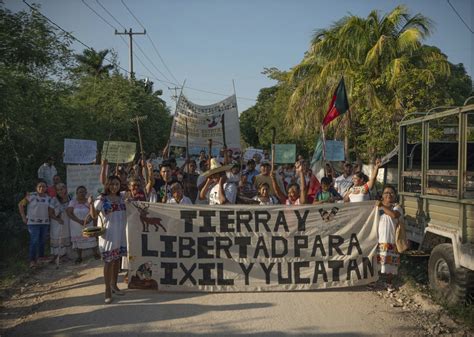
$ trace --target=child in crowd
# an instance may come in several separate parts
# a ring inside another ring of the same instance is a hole
[[[273,205],[278,204],[278,202],[277,198],[269,194],[270,190],[268,183],[263,183],[258,186],[258,194],[252,199],[259,202],[259,205]]]
[[[342,198],[337,192],[331,185],[331,179],[327,177],[323,177],[321,180],[321,188],[317,194],[313,204],[330,203],[332,203],[339,200],[342,200]]]

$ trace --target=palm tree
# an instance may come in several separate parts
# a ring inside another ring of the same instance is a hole
[[[114,69],[114,65],[110,64],[104,65],[104,61],[109,51],[108,49],[102,50],[97,52],[93,49],[85,49],[82,54],[74,55],[79,64],[75,69],[75,73],[85,74],[96,77],[108,76],[110,71]]]
[[[294,88],[286,118],[293,127],[294,132],[304,131],[304,126],[320,124],[325,114],[330,97],[341,76],[345,77],[352,113],[356,119],[358,110],[383,110],[388,114],[403,115],[403,99],[397,93],[397,86],[409,73],[412,68],[423,68],[422,74],[428,81],[434,77],[434,73],[449,75],[449,64],[443,54],[434,51],[426,52],[422,50],[422,40],[429,35],[432,25],[431,20],[420,14],[410,15],[406,7],[398,6],[382,17],[377,11],[373,11],[365,18],[349,15],[333,24],[330,28],[316,31],[313,37],[310,48],[301,63],[294,67],[289,74],[289,81]]]

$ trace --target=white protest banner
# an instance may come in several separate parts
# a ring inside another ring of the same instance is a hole
[[[188,206],[155,204],[132,202],[127,204],[129,264],[129,288],[157,288],[161,291],[282,291],[354,286],[367,284],[378,279],[376,262],[377,228],[373,225],[375,212],[373,202],[346,203],[321,206],[276,206],[224,205],[216,207],[197,205]]]
[[[283,164],[288,163],[294,163],[296,159],[296,144],[275,144],[275,163],[279,163]]]
[[[76,164],[88,164],[92,163],[96,160],[97,150],[97,142],[93,140],[71,139],[64,139],[64,154],[63,163]]]
[[[342,161],[345,159],[344,156],[344,142],[340,141],[325,140],[325,156],[327,161]]]
[[[136,143],[132,142],[110,141],[104,141],[102,152],[102,160],[106,159],[110,163],[118,163],[116,164],[124,163],[128,163],[134,160],[136,149]]]
[[[260,156],[262,159],[264,156],[264,151],[261,149],[251,148],[247,148],[244,153],[244,160],[248,160],[253,159],[254,155],[256,154]]]
[[[100,170],[100,165],[67,165],[67,184],[68,194],[74,198],[76,190],[78,186],[82,186],[86,187],[89,194],[96,196],[103,192],[103,185],[99,182]]]
[[[225,126],[226,144],[228,148],[240,149],[240,131],[237,106],[236,96],[233,95],[215,104],[204,106],[198,105],[189,101],[184,95],[180,95],[173,122],[170,137],[170,146],[186,147],[186,122],[188,129],[188,142],[190,146],[205,148],[207,153],[208,143],[209,138],[213,140],[213,147],[222,147],[223,143],[223,136],[221,120],[223,115]]]

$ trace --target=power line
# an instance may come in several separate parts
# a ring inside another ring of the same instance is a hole
[[[46,19],[49,22],[75,41],[79,43],[88,49],[94,51],[94,48],[91,47],[86,44],[69,32],[64,29],[56,23],[43,14],[36,8],[32,6],[27,2],[24,0],[22,0],[30,9],[36,12]],[[120,69],[126,72],[127,73],[129,73],[129,71],[122,67],[117,63],[113,60],[104,57],[105,60],[111,63]]]
[[[88,4],[84,1],[86,0],[81,0],[83,4],[87,7],[100,18],[109,26],[113,29],[115,30],[116,28],[102,16],[96,11]]]
[[[72,39],[80,44],[86,48],[92,50],[96,50],[82,41],[71,33],[67,31],[42,13],[36,8],[30,5],[26,0],[22,0],[31,10],[36,12],[43,17],[54,26],[60,30]],[[204,90],[190,87],[183,87],[187,89],[207,93],[216,95],[221,96],[229,96],[229,94],[218,93]],[[169,84],[176,85],[176,83],[160,79],[155,75],[153,77],[141,74],[136,74],[143,77],[148,77],[157,81]],[[131,72],[124,68],[113,60],[108,58],[103,58],[123,71],[128,74]],[[257,101],[255,99],[244,97],[237,96],[237,99],[246,100]],[[114,26],[108,23],[114,30]],[[108,20],[103,19],[105,23]],[[146,69],[152,74],[154,73]],[[90,8],[87,4],[85,5]],[[140,61],[142,65],[144,64]]]
[[[151,38],[151,37],[148,33],[147,37],[151,43],[153,47],[153,48],[163,64],[166,69],[173,79],[178,83],[180,82],[177,79],[170,70],[163,58],[159,52],[158,49],[155,44]],[[123,0],[121,0],[121,2],[131,15],[144,30],[146,30],[144,26],[141,22],[134,14],[131,10],[125,3]]]
[[[151,59],[148,56],[141,47],[137,40],[136,42],[135,40],[135,44],[139,50],[140,50],[143,55],[158,73],[162,75],[165,79],[169,81],[169,79],[165,74],[161,72]],[[96,0],[97,4],[116,22],[119,26],[123,28],[125,32],[127,31],[126,27],[123,25],[121,23],[105,6],[101,4],[100,0]],[[139,61],[140,64],[153,75],[155,76],[157,75],[150,71],[148,67],[144,65],[144,62],[142,61],[135,55]],[[116,28],[107,21],[95,11],[93,9],[93,12],[101,18],[105,22],[110,26],[114,28],[114,30],[118,30]],[[142,27],[144,30],[146,33],[146,29]],[[88,7],[92,10],[92,9],[89,5]],[[86,0],[82,0],[83,2]]]
[[[164,78],[172,83],[167,76],[156,67],[154,63],[143,50],[139,44],[137,43],[139,42],[135,42],[135,43],[137,47],[145,57],[150,63],[163,77]]]
[[[455,8],[450,2],[451,1],[447,0],[447,2],[458,17],[471,33],[474,34],[474,32],[470,27],[464,20],[462,17]]]
[[[121,24],[105,7],[98,1],[100,0],[96,0],[97,4],[112,18],[115,22],[125,30],[126,30],[126,27]]]

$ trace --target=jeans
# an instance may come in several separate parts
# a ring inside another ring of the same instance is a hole
[[[45,245],[47,233],[49,230],[49,225],[43,225],[28,225],[28,230],[30,235],[29,250],[29,261],[35,261],[39,255],[39,257],[44,257]]]

